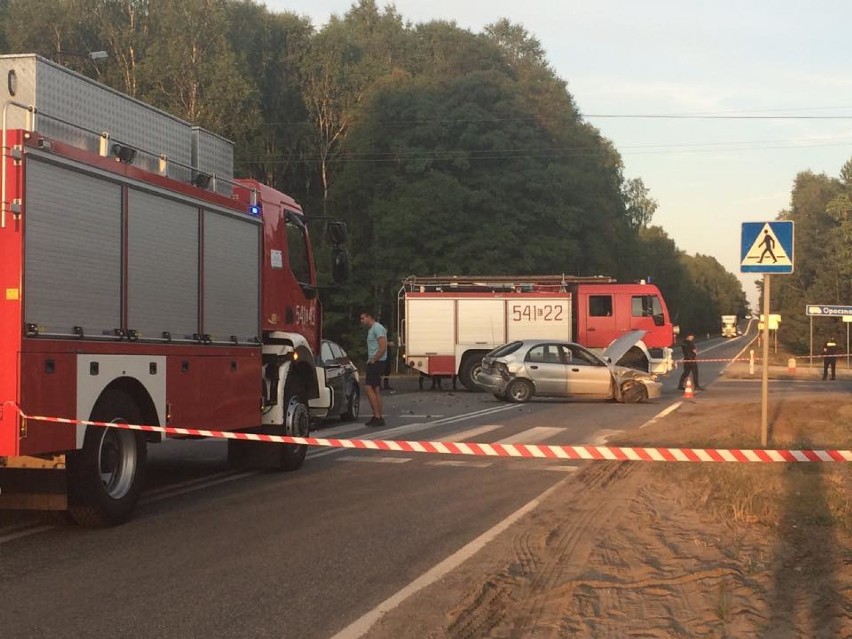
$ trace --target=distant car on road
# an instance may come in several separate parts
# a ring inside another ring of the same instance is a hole
[[[320,416],[326,418],[338,416],[344,420],[357,420],[360,412],[360,377],[358,369],[342,347],[334,341],[328,340],[322,340],[320,351],[319,365],[325,370],[326,381],[332,392],[332,403],[326,414]]]
[[[512,342],[497,348],[484,357],[476,381],[499,399],[520,403],[525,402],[535,396],[550,397],[614,399],[623,403],[633,403],[660,397],[662,392],[662,385],[655,375],[639,370],[611,364],[618,361],[641,339],[645,331],[632,331],[613,341],[600,356],[578,344],[567,341],[535,339]]]

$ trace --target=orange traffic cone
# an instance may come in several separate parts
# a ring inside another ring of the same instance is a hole
[[[691,377],[689,379],[688,377],[684,386],[684,393],[683,398],[694,398],[694,391],[692,382]]]

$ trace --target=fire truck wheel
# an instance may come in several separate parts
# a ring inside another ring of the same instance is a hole
[[[299,381],[295,379],[289,379],[285,387],[283,400],[285,412],[283,434],[289,436],[308,437],[310,433],[310,418],[308,406],[303,389]],[[307,452],[307,445],[283,444],[280,448],[280,455],[277,465],[278,469],[284,471],[294,471],[302,466]]]
[[[360,393],[359,386],[354,385],[352,391],[347,400],[347,410],[341,415],[341,419],[345,421],[357,420],[360,413]]]
[[[463,361],[459,374],[459,378],[463,385],[471,392],[477,392],[483,390],[475,380],[481,368],[482,362],[482,355],[468,355]]]
[[[515,403],[523,403],[528,401],[532,396],[534,392],[534,389],[532,385],[528,380],[522,379],[514,379],[508,386],[506,390],[506,394],[509,400]]]
[[[646,387],[641,383],[632,381],[628,381],[623,384],[621,388],[621,401],[626,404],[637,403],[641,402],[647,399],[648,395]]]
[[[82,449],[70,454],[67,461],[69,510],[71,517],[80,525],[95,527],[113,526],[122,523],[128,519],[138,502],[144,482],[144,471],[147,454],[146,442],[142,433],[124,429],[87,426]],[[139,423],[143,420],[140,411],[130,396],[121,392],[112,392],[102,397],[97,403],[92,414],[92,420],[116,423]]]

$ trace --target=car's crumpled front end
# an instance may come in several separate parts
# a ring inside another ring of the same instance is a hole
[[[663,386],[656,375],[635,369],[626,367],[609,365],[614,379],[617,391],[616,398],[620,401],[624,401],[628,398],[624,397],[631,385],[640,384],[645,388],[647,395],[647,399],[655,399],[662,396],[662,390]]]

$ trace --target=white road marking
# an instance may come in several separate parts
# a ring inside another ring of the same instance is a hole
[[[564,485],[570,479],[567,477],[559,481],[490,529],[439,563],[380,604],[332,637],[332,639],[356,639],[364,636],[376,622],[411,596],[437,581],[477,553],[496,537],[538,506],[551,494]]]
[[[56,526],[43,525],[32,528],[27,528],[14,533],[11,533],[0,537],[0,544],[1,544],[23,537],[33,535],[53,529]]]
[[[484,468],[492,466],[494,462],[486,461],[474,461],[452,460],[438,460],[425,462],[425,465],[436,466],[465,467],[476,468]]]
[[[253,470],[235,473],[223,473],[209,477],[204,478],[204,481],[194,483],[194,485],[185,486],[179,485],[175,488],[170,490],[171,487],[165,487],[159,490],[154,494],[144,494],[139,503],[143,505],[158,502],[170,498],[198,491],[206,488],[225,483],[260,474],[261,471]]]
[[[167,492],[171,492],[215,480],[222,477],[226,477],[237,474],[240,471],[230,470],[217,472],[213,474],[195,478],[172,484],[165,485],[155,489],[145,491],[144,496],[151,497]]]
[[[429,422],[419,422],[367,433],[358,438],[365,440],[383,440],[398,439],[400,435],[423,430],[436,426],[449,424],[506,410],[517,407],[513,405],[499,406]],[[322,450],[316,450],[312,446],[307,455],[312,459],[341,453],[345,449],[329,448]]]
[[[484,434],[503,427],[502,425],[484,425],[482,426],[476,427],[463,431],[457,432],[442,438],[442,441],[449,442],[461,442],[470,443],[477,437]]]
[[[412,461],[412,458],[390,457],[358,456],[340,456],[337,461],[359,462],[376,463],[390,463],[399,464]]]
[[[546,440],[560,432],[564,432],[564,429],[559,427],[534,427],[493,443],[504,445],[509,445],[517,443],[523,443],[525,444],[538,442]]]
[[[652,425],[654,423],[658,420],[666,416],[670,413],[674,411],[682,405],[683,401],[678,401],[663,410],[640,426],[639,429],[643,429],[648,426]]]

